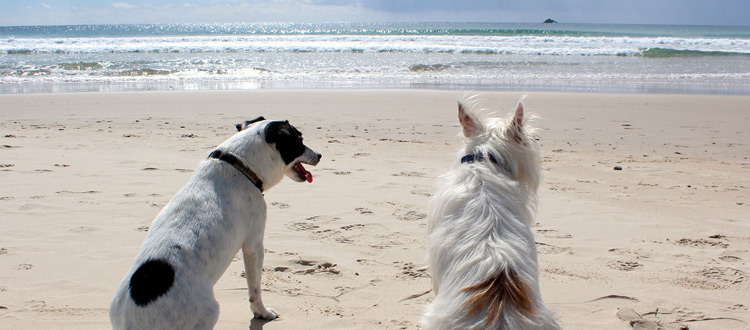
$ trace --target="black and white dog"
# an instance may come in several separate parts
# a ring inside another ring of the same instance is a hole
[[[252,311],[257,318],[274,319],[279,315],[273,310],[265,307],[261,298],[261,275],[264,256],[263,240],[267,209],[262,192],[279,183],[285,174],[296,182],[312,181],[312,176],[301,163],[316,165],[322,156],[303,144],[302,134],[287,121],[269,121],[261,117],[237,125],[239,132],[220,145],[199,165],[191,179],[171,200],[156,217],[131,268],[117,290],[110,306],[110,320],[114,329],[213,329],[219,315],[219,306],[214,297],[213,288],[238,251],[242,249]]]

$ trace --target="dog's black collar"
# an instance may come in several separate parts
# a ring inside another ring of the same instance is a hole
[[[231,165],[239,171],[244,175],[263,193],[263,183],[261,179],[239,159],[235,156],[230,153],[222,151],[217,149],[210,153],[208,157],[226,162]]]
[[[473,163],[479,161],[485,161],[485,155],[481,153],[471,154],[465,156],[461,158],[461,164],[468,164]],[[489,161],[498,166],[502,168],[510,174],[510,170],[506,163],[501,160],[499,160],[491,154],[486,154]]]

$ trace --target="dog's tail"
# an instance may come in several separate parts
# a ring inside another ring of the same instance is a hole
[[[480,283],[462,289],[463,292],[474,293],[466,301],[469,316],[479,314],[482,310],[486,310],[485,320],[484,322],[488,325],[501,317],[504,311],[509,311],[513,310],[529,318],[537,315],[536,307],[532,300],[532,291],[528,284],[512,269],[506,268],[506,269]]]

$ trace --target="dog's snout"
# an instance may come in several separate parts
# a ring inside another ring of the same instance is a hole
[[[321,159],[322,158],[322,154],[316,152],[314,156],[309,164],[312,165],[317,165]]]

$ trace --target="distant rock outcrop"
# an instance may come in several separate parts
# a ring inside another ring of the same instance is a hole
[[[554,24],[558,23],[558,22],[550,18],[546,19],[543,23],[548,24]]]

